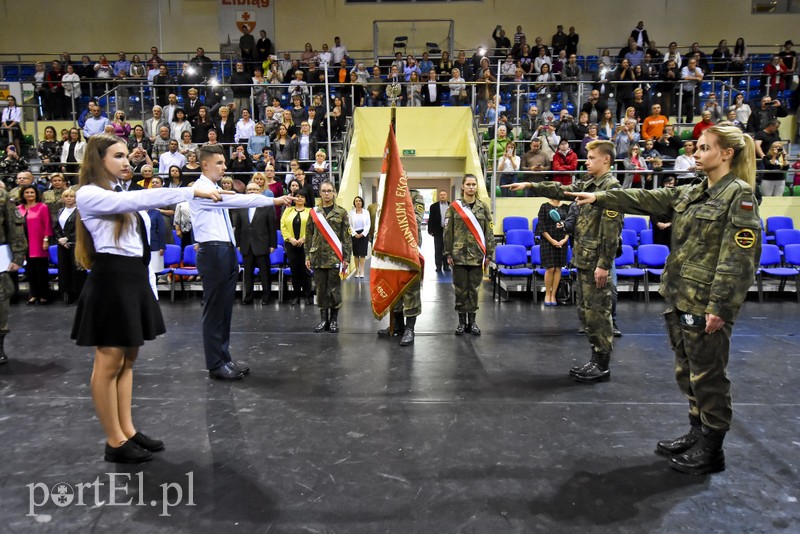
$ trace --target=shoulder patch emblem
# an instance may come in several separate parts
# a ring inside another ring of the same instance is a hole
[[[604,212],[606,216],[610,218],[614,218],[618,217],[619,213],[618,211],[610,210],[606,209]]]
[[[735,233],[734,238],[736,245],[743,249],[747,249],[751,248],[755,245],[757,241],[755,232],[751,229],[741,229]]]

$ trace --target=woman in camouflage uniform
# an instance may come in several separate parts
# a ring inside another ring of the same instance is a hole
[[[600,207],[672,220],[672,251],[667,260],[660,289],[669,306],[665,314],[669,339],[675,354],[675,373],[680,390],[689,402],[690,432],[676,439],[660,441],[655,453],[670,458],[670,466],[678,471],[691,474],[705,474],[725,470],[725,463],[722,444],[732,418],[730,383],[726,372],[733,323],[753,281],[761,249],[761,236],[758,206],[754,197],[755,169],[755,152],[753,140],[729,123],[722,123],[705,130],[698,141],[697,166],[706,176],[702,183],[670,189],[646,190],[623,190],[574,194],[581,204],[596,202]]]

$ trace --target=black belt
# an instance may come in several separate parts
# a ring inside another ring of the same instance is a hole
[[[197,243],[201,246],[214,246],[233,247],[233,243],[226,241],[205,241],[207,242],[203,242]]]

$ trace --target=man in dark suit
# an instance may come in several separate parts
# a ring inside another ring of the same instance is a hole
[[[144,188],[137,183],[133,181],[133,171],[129,167],[126,173],[120,177],[120,185],[123,191],[130,191],[141,190]]]
[[[270,292],[270,254],[277,246],[277,229],[275,209],[271,207],[243,208],[231,212],[235,238],[244,261],[243,304],[249,304],[253,302],[255,267],[259,268],[262,285],[261,304],[268,304]],[[246,188],[246,194],[258,195],[263,193],[260,186],[254,182],[250,182]]]
[[[443,233],[446,221],[445,215],[450,204],[448,200],[448,192],[441,189],[438,193],[438,202],[431,205],[430,210],[427,227],[428,234],[434,237],[435,262],[437,273],[442,272],[442,267],[446,271],[450,270],[449,265],[443,261],[444,240]]]
[[[200,102],[198,90],[193,87],[188,90],[188,97],[185,101],[186,120],[193,124],[197,118],[199,113],[199,109],[202,105],[201,100]]]
[[[421,92],[422,96],[422,106],[441,106],[442,100],[442,93],[444,86],[436,83],[436,74],[435,70],[431,70],[428,74],[428,83],[423,83]]]

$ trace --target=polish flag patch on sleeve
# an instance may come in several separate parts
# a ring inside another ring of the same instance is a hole
[[[743,200],[742,202],[741,200],[740,208],[744,210],[748,210],[752,212],[754,204],[752,201],[747,201]]]

